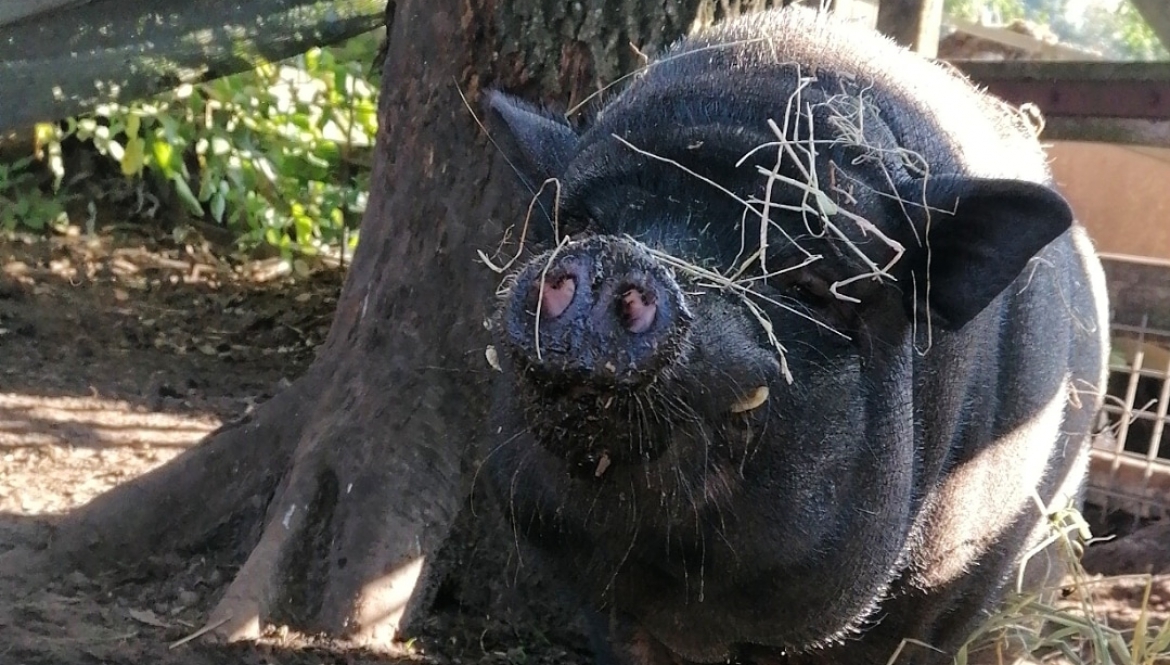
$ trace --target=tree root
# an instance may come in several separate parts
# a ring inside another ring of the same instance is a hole
[[[287,465],[292,448],[289,441],[298,432],[307,401],[304,386],[311,381],[312,372],[249,415],[224,426],[168,464],[113,489],[66,516],[57,526],[48,551],[52,567],[75,567],[87,574],[99,572],[115,561],[128,566],[154,553],[194,545],[242,510],[261,508]]]

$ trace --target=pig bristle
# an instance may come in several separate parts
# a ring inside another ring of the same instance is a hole
[[[528,235],[533,212],[547,186],[555,187],[553,220],[554,228],[559,238],[559,213],[562,189],[560,180],[556,178],[547,178],[531,198],[526,212],[520,234],[516,241],[517,250],[504,264],[499,265],[482,250],[476,250],[482,262],[495,272],[499,274],[504,274],[519,260],[522,255]],[[512,227],[508,227],[503,234],[495,252],[496,256],[502,254],[508,242]]]
[[[584,97],[581,101],[567,109],[565,113],[566,117],[573,116],[611,90],[621,86],[631,79],[641,76],[653,68],[670,63],[679,58],[694,56],[707,52],[733,47],[749,45],[772,40],[766,37],[730,41],[698,48],[680,53],[673,53],[652,61],[646,62],[628,73],[617,77],[612,81],[602,86],[597,90]]]
[[[887,190],[875,194],[897,201],[908,217],[911,209],[924,211],[927,231],[922,235],[910,224],[914,242],[926,250],[927,283],[906,285],[915,293],[925,286],[925,299],[914,299],[911,320],[915,350],[924,355],[932,342],[930,314],[920,317],[919,303],[930,306],[930,249],[928,241],[932,212],[946,212],[926,206],[925,193],[932,167],[922,154],[905,148],[884,148],[866,143],[864,121],[865,94],[831,96],[817,106],[828,111],[835,137],[806,136],[790,140],[787,123],[812,116],[812,107],[801,109],[800,87],[791,97],[782,123],[768,120],[776,139],[755,147],[743,159],[760,150],[777,149],[777,162],[772,169],[757,169],[767,181],[767,193],[778,183],[805,192],[803,204],[787,208],[821,225],[815,232],[830,235],[865,263],[862,271],[831,284],[830,293],[838,299],[857,302],[839,289],[863,279],[892,280],[891,270],[903,256],[906,247],[884,234],[873,223],[838,206],[831,195],[850,197],[842,182],[818,183],[816,169],[805,166],[816,162],[819,147],[846,144],[862,148],[884,175]],[[1040,507],[1051,527],[1051,542],[1058,542],[1062,561],[1072,573],[1072,587],[1081,603],[1078,608],[1048,602],[1048,597],[1068,588],[1050,587],[1038,594],[1018,595],[989,616],[956,654],[955,663],[967,662],[973,654],[990,652],[995,663],[998,650],[1009,643],[1023,645],[1028,653],[1060,651],[1068,663],[1111,662],[1151,662],[1145,645],[1170,633],[1170,627],[1144,635],[1124,634],[1095,618],[1087,586],[1092,584],[1079,561],[1084,523],[1077,510]],[[743,199],[718,183],[690,170],[678,162],[651,153],[614,134],[614,138],[645,157],[668,163],[730,196],[744,207],[743,233],[755,231],[747,216],[759,218],[759,248],[744,259],[744,247],[725,274],[648,246],[629,236],[624,238],[700,288],[716,288],[736,297],[758,322],[778,356],[783,377],[790,385],[793,381],[784,349],[761,302],[808,319],[848,340],[849,336],[789,305],[762,295],[753,287],[761,281],[792,270],[802,269],[823,258],[806,250],[768,218],[772,208],[783,209],[768,197]],[[768,41],[763,38],[725,42],[668,55],[611,82],[566,112],[571,115],[614,86],[676,58],[697,56],[709,51]],[[504,273],[521,257],[532,212],[546,186],[555,186],[558,200],[553,210],[559,212],[560,182],[549,178],[531,200],[514,256],[500,268],[480,250],[480,258],[495,271]],[[895,255],[882,266],[872,260],[841,229],[848,224],[886,245]],[[990,98],[986,99],[1035,137],[1043,128],[1043,119],[1030,107],[1014,107]],[[805,254],[805,262],[779,270],[767,265],[767,245],[785,241]],[[922,196],[901,197],[889,169],[897,162],[922,179]],[[914,649],[939,650],[919,640],[903,640],[888,662],[903,662]],[[547,258],[539,282],[542,288],[548,271],[565,241],[554,217],[556,248]],[[862,632],[858,624],[843,632],[808,646],[817,647],[837,644]],[[803,180],[782,176],[779,168],[783,159],[794,161]],[[540,310],[536,308],[536,356],[540,357]],[[919,347],[918,321],[926,321],[925,349]],[[594,472],[599,478],[608,468],[608,456],[602,456]],[[864,615],[875,612],[885,597],[875,597]],[[509,293],[515,282],[504,280],[498,295]],[[503,237],[495,256],[504,256],[509,237]],[[520,534],[513,519],[516,554],[520,553]],[[839,169],[837,175],[852,183],[865,185]],[[1142,611],[1144,616],[1150,593],[1147,585]],[[699,568],[699,584],[704,583],[705,568]],[[614,569],[612,584],[625,558]],[[1051,623],[1061,627],[1054,637]]]
[[[1081,564],[1081,557],[1092,536],[1080,511],[1071,506],[1045,506],[1038,496],[1033,497],[1046,520],[1049,536],[1026,554],[1017,574],[1021,578],[1029,560],[1050,544],[1057,543],[1058,565],[1069,571],[1067,575],[1048,586],[1027,593],[1020,591],[1022,580],[1018,578],[1016,588],[997,611],[988,615],[955,653],[954,662],[1005,662],[1003,651],[1008,650],[1037,655],[1059,652],[1062,657],[1059,662],[1071,665],[1086,665],[1109,662],[1154,662],[1135,657],[1139,652],[1149,656],[1157,651],[1146,645],[1151,641],[1164,640],[1167,628],[1140,636],[1130,635],[1108,625],[1092,605],[1093,585],[1107,580],[1093,580]],[[904,639],[886,662],[901,663],[913,648],[941,652],[935,645],[919,640]],[[1147,594],[1142,603],[1141,613],[1148,612],[1150,587],[1147,583]],[[1061,627],[1056,633],[1051,629],[1054,625]]]

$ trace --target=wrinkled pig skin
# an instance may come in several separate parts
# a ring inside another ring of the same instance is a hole
[[[495,90],[484,95],[489,134],[519,177],[522,195],[537,197],[518,264],[507,276],[490,326],[496,358],[492,434],[483,468],[512,526],[524,561],[549,572],[593,620],[598,661],[645,665],[671,663],[885,663],[904,641],[900,663],[946,663],[1014,582],[1024,556],[1049,528],[1035,498],[1056,509],[1080,500],[1089,439],[1104,383],[1108,323],[1102,272],[1088,240],[1054,185],[1035,132],[1020,116],[952,73],[863,28],[805,10],[785,9],[740,17],[678,42],[580,120],[567,118]],[[1026,577],[1034,586],[1060,572],[1054,556],[1030,558]],[[768,212],[762,253],[760,211]]]

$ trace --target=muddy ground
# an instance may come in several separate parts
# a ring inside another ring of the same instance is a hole
[[[89,235],[78,232],[50,237],[0,237],[0,551],[44,546],[54,520],[105,490],[167,462],[210,431],[274,395],[304,371],[327,332],[342,279],[342,271],[327,268],[305,278],[280,273],[276,261],[230,262],[196,234],[176,243],[173,233],[145,225],[120,225]],[[588,662],[587,643],[566,616],[530,606],[506,620],[495,615],[497,604],[471,589],[440,593],[438,604],[409,655],[395,657],[359,652],[274,627],[259,645],[211,647],[197,640],[171,648],[198,628],[236,571],[213,552],[177,553],[96,579],[68,570],[46,588],[28,589],[17,580],[0,580],[0,663],[7,665],[173,665],[427,662],[569,663]],[[1096,584],[1095,607],[1104,619],[1123,628],[1138,620],[1145,579],[1123,578]],[[1161,625],[1170,613],[1170,579],[1156,578],[1149,604],[1153,625]]]

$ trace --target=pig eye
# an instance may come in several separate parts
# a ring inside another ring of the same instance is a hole
[[[812,307],[820,308],[830,305],[835,298],[830,291],[827,282],[813,275],[805,273],[800,273],[794,277],[785,289],[790,296]]]
[[[831,328],[838,331],[852,329],[857,323],[858,311],[846,301],[833,294],[830,281],[814,273],[801,271],[796,271],[779,290],[790,303],[798,303],[806,309],[805,313]]]

